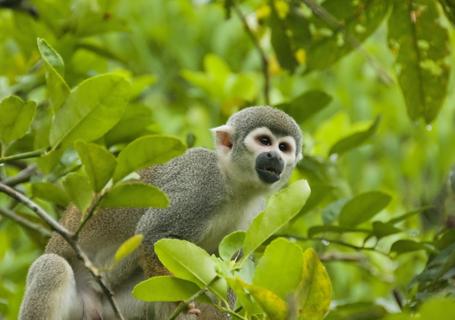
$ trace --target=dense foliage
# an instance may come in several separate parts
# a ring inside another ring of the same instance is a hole
[[[304,156],[288,187],[270,199],[267,209],[257,217],[247,231],[229,234],[220,245],[218,257],[211,256],[197,246],[183,240],[163,239],[156,244],[157,255],[174,276],[149,278],[132,291],[136,298],[149,301],[174,301],[207,300],[207,290],[218,298],[217,307],[240,319],[408,319],[417,313],[421,319],[455,319],[455,172],[451,172],[455,161],[455,94],[452,68],[455,64],[455,0],[269,0],[222,1],[98,0],[0,0],[0,184],[18,190],[57,219],[71,201],[85,214],[80,229],[99,207],[160,207],[168,205],[168,197],[155,187],[137,182],[133,171],[174,158],[190,146],[212,147],[209,129],[224,122],[234,112],[248,105],[270,104],[286,111],[298,121],[304,133]],[[42,251],[52,229],[23,204],[0,192],[0,318],[16,319],[28,266]],[[128,240],[112,259],[114,265],[141,244],[140,234]],[[226,295],[228,286],[237,294],[237,306],[228,306]]]

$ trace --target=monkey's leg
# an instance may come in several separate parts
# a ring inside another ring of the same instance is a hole
[[[63,258],[55,254],[44,254],[37,259],[32,265],[27,276],[26,290],[24,298],[21,306],[19,319],[24,320],[66,320],[81,319],[83,314],[83,305],[77,293],[76,284],[73,270],[68,262]]]

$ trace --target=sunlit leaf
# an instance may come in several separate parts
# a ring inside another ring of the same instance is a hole
[[[184,240],[174,239],[161,239],[154,246],[156,254],[165,267],[176,277],[196,283],[201,288],[207,286],[217,276],[216,269],[216,265],[208,253],[201,248],[190,242]],[[222,278],[211,285],[211,288],[220,295],[224,297],[227,293],[227,284]]]
[[[231,260],[233,258],[234,254],[240,251],[243,245],[243,244],[245,237],[245,232],[243,231],[238,231],[231,233],[224,237],[222,241],[220,243],[218,252],[219,252],[220,257],[227,261]]]
[[[141,244],[143,239],[143,235],[141,234],[135,234],[122,243],[120,247],[117,250],[114,257],[115,261],[118,262],[122,260],[126,257],[128,256],[136,250]]]
[[[100,207],[112,208],[116,208],[120,207],[125,208],[147,208],[151,207],[162,208],[167,207],[169,203],[168,197],[158,188],[152,185],[136,181],[134,182],[127,182],[116,185],[106,193],[100,203]]]
[[[266,247],[264,254],[257,265],[253,281],[255,285],[266,288],[280,296],[281,298],[286,299],[288,294],[295,290],[299,284],[302,276],[302,250],[298,246],[283,238],[278,238]]]
[[[259,246],[271,236],[279,230],[291,220],[301,209],[310,195],[310,189],[306,180],[299,180],[272,196],[268,203],[267,208],[255,218],[246,233],[243,249],[244,257],[248,256]]]
[[[332,295],[332,287],[330,279],[324,266],[320,261],[315,251],[310,248],[305,251],[303,255],[303,274],[300,288],[296,294],[297,300],[299,307],[299,319],[310,319],[314,320],[323,319],[329,308]]]
[[[137,299],[148,302],[159,301],[184,301],[192,296],[200,290],[198,286],[192,282],[174,277],[170,276],[158,276],[147,279],[141,282],[135,286],[132,292],[133,296]]]
[[[117,166],[114,173],[114,181],[117,181],[133,171],[140,169],[153,164],[159,164],[164,163],[181,154],[185,151],[185,147],[181,141],[173,137],[161,136],[144,136],[135,140],[125,147],[120,153],[117,158]]]

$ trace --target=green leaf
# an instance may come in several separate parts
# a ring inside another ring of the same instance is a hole
[[[343,207],[340,213],[339,218],[339,222],[341,226],[350,227],[354,227],[362,223],[367,221],[373,217],[388,205],[391,200],[390,195],[379,191],[373,191],[360,194],[348,201]]]
[[[198,286],[189,281],[170,276],[159,276],[150,278],[139,283],[135,286],[132,292],[133,296],[137,299],[148,302],[163,301],[183,301],[188,299],[200,290]]]
[[[156,254],[165,267],[174,275],[179,278],[196,283],[201,288],[206,286],[217,276],[216,269],[216,265],[208,253],[201,248],[190,242],[184,240],[174,239],[160,239],[154,246]],[[221,296],[225,297],[227,293],[227,284],[222,278],[211,285],[211,289]]]
[[[264,311],[270,320],[283,320],[287,319],[288,311],[288,307],[285,301],[277,295],[268,289],[259,287],[254,285],[245,285],[251,295],[254,297],[255,301]]]
[[[116,74],[105,74],[90,78],[80,83],[70,94],[62,108],[57,112],[50,131],[50,143],[54,148],[60,145],[66,146],[76,140],[91,141],[97,139],[102,136],[118,122],[122,115],[127,104],[129,92],[129,83],[125,80],[123,76]]]
[[[70,197],[79,210],[83,213],[88,209],[92,200],[94,194],[92,189],[88,177],[84,174],[79,172],[75,172],[69,174],[64,178],[62,182],[65,189],[67,193]]]
[[[127,182],[116,185],[106,193],[100,203],[100,207],[111,208],[148,208],[152,207],[157,208],[166,208],[169,204],[169,200],[165,193],[164,193],[158,188],[152,185],[139,182]]]
[[[49,96],[49,100],[52,107],[54,113],[58,111],[70,93],[70,89],[63,77],[64,75],[64,63],[61,57],[44,39],[38,38],[37,43],[38,47],[41,57],[45,63],[46,70],[47,92]]]
[[[421,117],[428,123],[432,122],[439,112],[447,93],[450,68],[446,60],[449,56],[449,50],[450,44],[447,30],[442,24],[438,22],[440,18],[436,1],[428,0],[411,0],[409,1],[394,1],[393,10],[389,20],[388,35],[389,48],[396,58],[396,71],[398,79],[405,101],[408,114],[411,119],[415,120]]]
[[[280,104],[276,106],[284,111],[290,115],[299,123],[301,123],[308,119],[320,111],[328,106],[332,100],[331,96],[324,92],[319,90],[309,90],[294,98],[291,102],[287,103]]]
[[[117,166],[114,173],[114,181],[118,181],[133,171],[155,164],[159,164],[164,163],[181,154],[185,151],[185,147],[181,141],[173,137],[161,136],[144,136],[135,140],[126,146],[120,153],[117,158]]]
[[[267,208],[255,218],[246,233],[245,239],[243,247],[245,259],[265,241],[289,222],[301,209],[310,195],[310,188],[306,180],[299,180],[272,196],[268,203]]]
[[[265,250],[264,254],[257,265],[253,281],[255,285],[269,289],[285,300],[290,293],[297,288],[300,282],[302,274],[302,251],[300,247],[283,238],[278,238],[268,245]]]
[[[296,294],[297,300],[299,307],[299,319],[310,319],[314,320],[323,319],[329,308],[332,294],[332,287],[330,279],[324,266],[320,261],[315,251],[310,248],[303,253],[303,273],[300,288]]]
[[[235,231],[225,236],[220,243],[218,251],[220,257],[226,261],[230,261],[233,257],[235,253],[239,252],[242,248],[245,237],[245,231]]]
[[[152,110],[148,107],[144,105],[140,104],[130,104],[120,120],[104,137],[107,145],[111,145],[121,143],[128,143],[141,136],[147,133],[147,127],[151,125],[153,120],[153,114]]]
[[[282,67],[291,71],[294,71],[298,64],[295,57],[293,52],[292,43],[287,31],[286,21],[281,19],[278,13],[273,1],[270,2],[271,12],[270,20],[271,38],[271,43],[273,48],[275,52],[279,63]]]
[[[390,251],[399,254],[422,250],[427,250],[430,248],[424,243],[418,242],[411,240],[398,240],[391,245]]]
[[[439,0],[439,1],[442,6],[447,17],[455,27],[455,0]]]
[[[372,234],[378,239],[380,239],[387,236],[401,232],[403,231],[392,224],[390,223],[386,223],[379,221],[374,221],[372,225],[373,229],[372,230]]]
[[[340,0],[327,0],[323,2],[322,6],[338,20],[339,27],[335,31],[334,26],[329,27],[325,21],[321,21],[319,17],[311,19],[314,27],[313,38],[307,51],[307,70],[323,69],[328,67],[339,60],[340,58],[354,50],[376,30],[388,12],[390,2],[387,0],[368,0],[362,1]]]
[[[115,254],[114,258],[116,262],[119,262],[132,253],[140,246],[143,240],[143,235],[141,234],[135,234],[122,243],[120,247],[117,250]]]
[[[83,165],[94,191],[97,192],[101,191],[112,176],[116,166],[116,159],[110,152],[103,147],[99,145],[91,143],[86,143],[82,141],[77,141],[75,144],[75,148]]]
[[[335,309],[331,310],[325,320],[344,320],[348,319],[365,320],[380,320],[384,318],[387,314],[387,310],[383,306],[372,303],[362,302],[358,303],[354,303],[350,304],[338,305]]]
[[[423,304],[420,310],[420,319],[431,319],[446,320],[450,320],[455,319],[455,302],[453,297],[433,297],[427,301]]]
[[[20,98],[16,96],[10,96],[0,101],[0,143],[8,144],[24,136],[28,130],[30,126],[34,116],[36,108],[36,104],[31,101],[25,102]]]
[[[330,149],[329,154],[336,154],[340,155],[348,151],[361,145],[373,135],[376,131],[378,127],[380,120],[378,116],[369,128],[363,131],[356,132],[348,136],[341,139],[334,144]]]
[[[33,197],[41,198],[52,203],[55,203],[63,207],[65,207],[69,204],[70,200],[68,196],[62,188],[53,184],[49,182],[36,182],[32,184],[32,193]]]

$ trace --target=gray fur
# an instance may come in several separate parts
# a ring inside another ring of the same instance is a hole
[[[226,156],[201,148],[189,149],[185,154],[165,164],[145,169],[139,172],[142,181],[156,185],[169,195],[170,207],[163,209],[102,209],[87,223],[80,235],[80,245],[99,268],[107,268],[118,246],[135,233],[144,234],[144,240],[141,249],[125,259],[106,275],[109,284],[116,294],[118,304],[127,319],[165,319],[172,310],[173,304],[148,304],[135,300],[130,293],[133,286],[147,276],[161,274],[154,269],[157,263],[153,247],[159,239],[167,237],[183,239],[196,243],[211,253],[216,253],[218,244],[224,235],[234,230],[246,228],[253,217],[263,209],[266,196],[286,183],[295,164],[288,164],[278,182],[266,186],[258,180],[254,165],[255,155],[248,151],[243,141],[248,133],[259,127],[267,127],[276,135],[291,135],[296,141],[296,154],[300,154],[301,136],[300,130],[294,120],[281,111],[268,107],[251,107],[234,114],[227,123],[233,130],[231,154]],[[113,319],[111,307],[97,285],[66,242],[56,233],[48,243],[45,254],[36,260],[29,271],[26,292],[21,308],[20,319]],[[75,207],[69,207],[60,222],[74,232],[80,223],[80,214]],[[200,320],[226,319],[208,306],[202,306]],[[192,316],[180,315],[180,320],[190,320]]]

